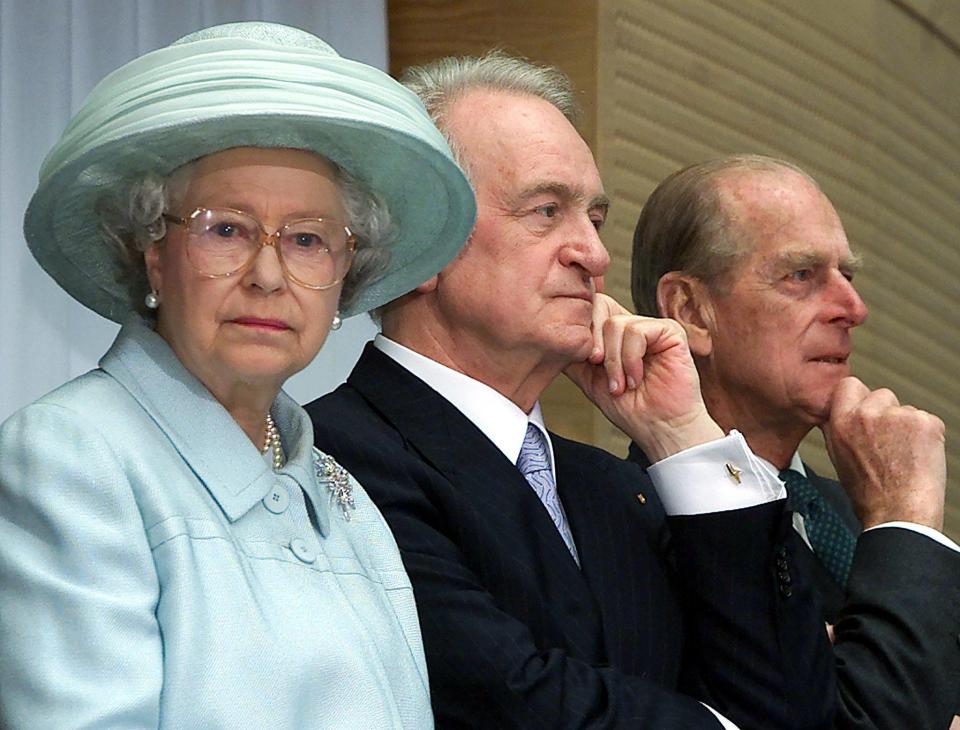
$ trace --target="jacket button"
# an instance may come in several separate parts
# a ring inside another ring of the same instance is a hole
[[[280,484],[275,484],[268,493],[262,500],[265,507],[271,512],[275,514],[281,514],[286,510],[289,504],[289,494],[286,488]]]
[[[316,559],[317,555],[315,550],[304,538],[294,538],[290,543],[290,549],[298,559],[307,564],[312,564]]]

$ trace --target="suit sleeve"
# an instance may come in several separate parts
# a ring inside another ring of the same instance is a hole
[[[676,528],[699,547],[678,554],[678,567],[688,574],[682,582],[700,597],[691,606],[688,686],[689,696],[636,676],[578,660],[559,648],[539,648],[525,624],[502,609],[460,551],[458,531],[467,520],[450,511],[450,500],[436,498],[437,491],[455,489],[388,426],[315,417],[318,447],[332,454],[358,478],[377,503],[394,532],[414,588],[419,611],[438,727],[519,728],[720,728],[718,721],[696,700],[701,698],[746,730],[750,728],[828,728],[831,722],[833,674],[830,650],[809,594],[796,600],[798,617],[780,612],[771,547],[783,504],[779,502],[744,511],[766,526],[755,542],[731,539],[741,515],[696,517],[681,521]],[[740,549],[760,551],[755,560],[744,562],[726,552],[734,541]],[[804,627],[799,639],[790,639],[798,625]],[[807,648],[794,656],[791,652],[798,644]],[[333,407],[327,413],[355,410]]]
[[[151,554],[137,505],[114,451],[88,420],[55,404],[34,404],[12,416],[0,429],[0,699],[0,725],[4,728],[158,728],[162,677],[161,638],[154,612],[159,590]]]
[[[414,588],[427,660],[437,727],[510,728],[655,728],[659,730],[720,730],[720,724],[701,703],[638,677],[625,676],[612,668],[592,666],[558,649],[539,649],[526,625],[502,609],[477,575],[469,567],[457,544],[458,520],[427,496],[432,489],[451,487],[439,473],[404,446],[396,432],[381,427],[374,433],[341,421],[329,427],[315,419],[318,446],[336,457],[363,485],[376,502],[393,531]],[[376,449],[370,449],[371,438],[377,443]]]
[[[915,531],[894,527],[885,527],[860,534],[847,589],[847,599],[835,627],[835,646],[840,700],[836,726],[840,730],[871,730],[883,728],[910,728],[914,730],[945,730],[960,706],[960,554]]]

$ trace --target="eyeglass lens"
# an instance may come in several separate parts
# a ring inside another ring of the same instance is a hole
[[[259,250],[264,234],[261,224],[253,217],[238,211],[223,209],[200,209],[189,220],[191,238],[188,253],[194,266],[204,273],[215,276],[232,274],[246,265]],[[341,224],[321,219],[304,219],[287,224],[271,237],[278,241],[278,253],[290,275],[309,286],[325,286],[339,279],[348,260],[348,232]]]

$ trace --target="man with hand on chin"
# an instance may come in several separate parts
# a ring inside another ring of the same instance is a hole
[[[610,262],[598,235],[608,204],[592,154],[572,125],[576,105],[570,83],[561,73],[498,53],[479,58],[449,59],[408,71],[404,82],[420,96],[474,185],[478,204],[477,224],[464,250],[436,277],[381,309],[382,334],[367,347],[345,385],[306,407],[327,450],[362,481],[393,529],[417,598],[437,727],[582,728],[825,728],[848,713],[837,699],[833,658],[805,572],[795,561],[796,550],[782,485],[735,431],[726,436],[705,408],[684,331],[676,322],[637,317],[593,289]],[[547,434],[538,404],[541,393],[565,369],[605,414],[658,460],[648,472],[591,446]]]
[[[945,483],[944,424],[935,416],[901,404],[890,390],[871,391],[848,372],[852,330],[864,321],[868,311],[852,283],[858,264],[834,207],[809,175],[790,163],[756,155],[736,155],[689,166],[665,179],[646,201],[635,231],[632,278],[634,304],[639,313],[674,318],[685,329],[708,411],[722,428],[740,430],[753,452],[779,472],[789,493],[795,526],[803,541],[797,556],[812,573],[826,622],[834,624],[842,693],[859,708],[865,727],[946,728],[960,685],[960,654],[956,639],[960,616],[955,586],[960,585],[960,552],[942,533]],[[813,427],[820,427],[842,484],[816,475],[796,453],[801,441]],[[873,628],[874,643],[869,651],[850,651],[849,641],[861,641],[864,624]],[[642,465],[655,456],[634,443],[630,457]]]

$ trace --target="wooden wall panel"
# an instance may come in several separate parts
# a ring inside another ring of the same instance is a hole
[[[960,16],[946,4],[920,0],[854,0],[850,2],[771,0],[761,3],[719,0],[677,3],[651,0],[608,0],[601,4],[599,47],[598,144],[600,168],[615,205],[605,241],[619,265],[607,281],[612,294],[629,299],[629,253],[633,226],[644,200],[659,180],[684,164],[731,152],[759,152],[793,160],[813,174],[838,208],[853,246],[865,254],[866,268],[856,281],[871,310],[869,321],[855,334],[854,372],[873,387],[891,386],[903,400],[938,413],[948,424],[948,531],[960,535],[960,387],[955,374],[960,368],[960,202],[960,49],[954,41]],[[821,440],[814,435],[803,447],[804,456],[820,471],[831,471]],[[624,448],[624,439],[602,423],[597,429],[597,440],[615,451]]]

